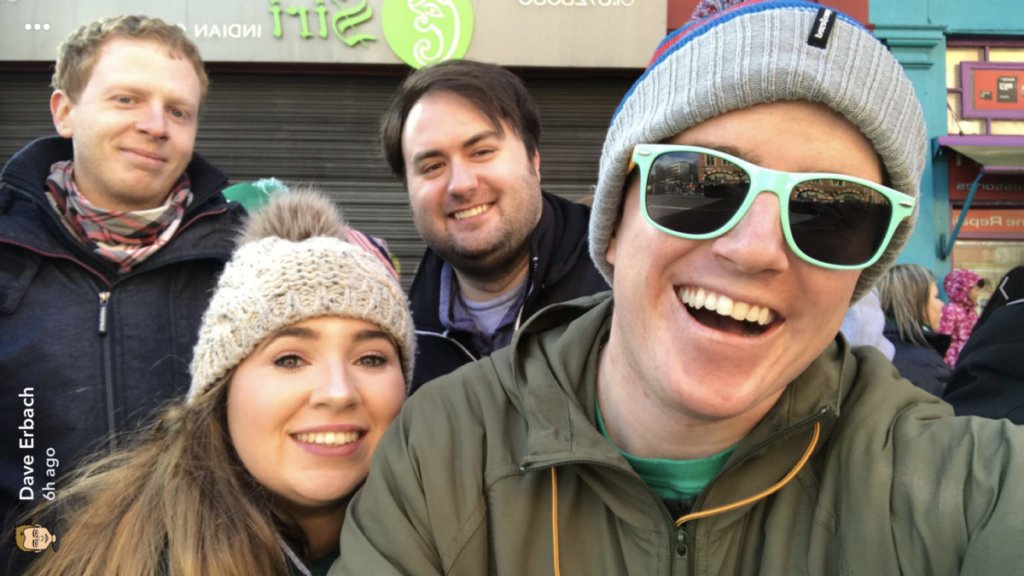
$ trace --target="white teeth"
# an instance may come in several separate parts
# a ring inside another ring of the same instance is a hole
[[[492,204],[485,204],[470,209],[457,212],[452,215],[458,220],[461,220],[469,218],[480,214],[486,211],[490,208]]]
[[[683,287],[678,290],[677,294],[680,300],[685,304],[689,304],[690,300],[690,289]]]
[[[359,439],[360,434],[357,432],[329,432],[327,433],[306,433],[296,434],[295,437],[301,442],[329,446],[340,446],[354,442]]]
[[[704,305],[706,300],[706,294],[703,288],[699,288],[694,299],[691,303],[691,306],[697,309],[701,309]]]
[[[751,322],[756,322],[758,318],[760,313],[761,307],[755,305],[751,306],[745,318],[746,321]]]
[[[717,305],[718,295],[713,292],[708,292],[705,302],[705,308],[712,311],[716,311]]]
[[[770,324],[775,320],[776,314],[768,308],[739,301],[735,301],[730,297],[700,288],[684,287],[678,290],[678,297],[684,304],[698,310],[705,308],[724,316],[730,317],[736,320],[745,321],[763,326]]]
[[[717,313],[724,316],[731,316],[733,309],[733,300],[727,296],[721,295],[718,299],[718,303],[716,309]]]

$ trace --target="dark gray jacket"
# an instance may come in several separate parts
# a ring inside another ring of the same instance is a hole
[[[985,324],[975,329],[961,353],[943,399],[952,405],[957,415],[972,415],[995,419],[1006,418],[1018,425],[1024,425],[1024,328],[1024,299],[996,309]]]
[[[196,154],[187,168],[194,197],[173,240],[127,274],[119,274],[115,266],[86,249],[66,228],[43,194],[52,163],[73,157],[71,141],[56,137],[36,140],[13,157],[0,174],[0,439],[0,515],[7,530],[16,516],[48,494],[47,484],[69,472],[82,457],[110,444],[116,435],[135,430],[160,404],[185,392],[190,382],[188,368],[199,325],[217,276],[231,254],[233,230],[244,212],[238,204],[229,204],[219,191],[229,183],[226,175]],[[48,449],[59,465],[47,461]]]
[[[951,343],[951,336],[926,331],[925,336],[929,345],[925,346],[911,342],[904,342],[900,338],[897,326],[890,322],[885,325],[883,334],[895,346],[895,353],[892,362],[902,376],[918,387],[940,398],[950,378],[951,370],[942,358]]]

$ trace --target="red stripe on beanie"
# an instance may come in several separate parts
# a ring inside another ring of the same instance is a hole
[[[750,6],[766,2],[776,1],[774,0],[747,0],[715,13],[705,18],[694,21],[683,28],[673,33],[674,37],[672,41],[664,44],[658,48],[649,62],[648,69],[657,61],[659,57],[689,35],[687,34],[695,28],[709,23],[722,16]]]

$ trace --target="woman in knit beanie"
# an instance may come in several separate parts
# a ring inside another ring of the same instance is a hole
[[[202,324],[191,367],[193,378],[187,398],[169,407],[150,430],[130,446],[81,469],[72,483],[57,490],[57,499],[32,513],[32,523],[55,519],[64,535],[59,554],[41,555],[29,574],[156,574],[253,575],[324,574],[338,554],[339,536],[348,501],[366,478],[373,449],[404,403],[414,356],[414,334],[407,303],[388,259],[353,236],[330,200],[311,191],[276,195],[246,225],[239,246],[223,272]]]

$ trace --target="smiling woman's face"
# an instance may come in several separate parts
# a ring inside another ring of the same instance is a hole
[[[405,383],[398,353],[391,339],[374,324],[354,319],[326,317],[302,321],[273,334],[239,365],[229,385],[227,413],[229,432],[234,446],[247,470],[263,485],[294,506],[314,509],[335,505],[355,491],[368,475],[371,457],[382,434],[401,409],[405,396]]]
[[[788,384],[817,357],[836,336],[861,272],[825,269],[802,260],[790,250],[783,236],[778,198],[771,193],[760,194],[742,220],[724,236],[700,241],[675,238],[648,225],[640,214],[638,177],[629,179],[623,214],[606,258],[614,265],[615,312],[611,340],[644,394],[673,409],[701,419],[723,419],[770,407]],[[678,134],[670,143],[701,146],[729,152],[762,167],[781,171],[841,173],[881,183],[883,170],[872,146],[852,123],[823,106],[800,101],[765,104],[723,114]],[[700,291],[730,298],[745,310],[766,309],[767,328],[752,327],[681,302]]]

